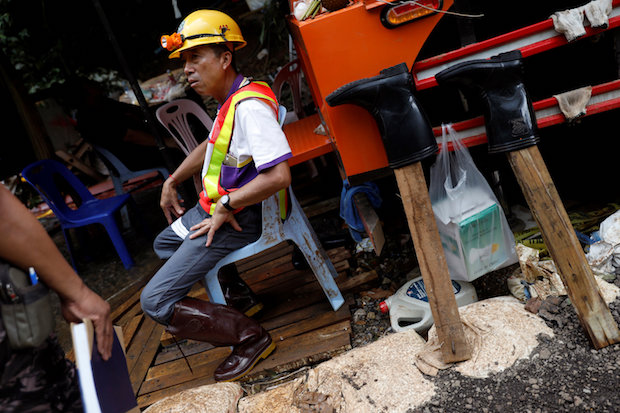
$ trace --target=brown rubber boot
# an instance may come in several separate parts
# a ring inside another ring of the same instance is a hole
[[[247,284],[242,279],[239,275],[234,265],[228,265],[221,268],[218,274],[218,280],[222,288],[227,304],[231,306],[250,317],[262,310],[263,305]]]
[[[217,381],[229,381],[237,379],[248,373],[258,361],[267,357],[275,348],[275,344],[267,331],[260,326],[260,324],[230,306],[222,305],[187,297],[175,304],[174,311],[167,328],[168,331],[176,337],[208,342],[215,346],[233,346],[233,351],[216,370],[214,376]]]

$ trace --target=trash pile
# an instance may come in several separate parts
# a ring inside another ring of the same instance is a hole
[[[177,69],[151,79],[140,84],[141,89],[145,99],[149,104],[153,104],[171,101],[184,96],[187,85],[185,75],[182,70]],[[138,101],[133,90],[126,86],[124,93],[118,98],[121,102],[138,105]]]
[[[600,275],[605,278],[611,275],[620,275],[620,211],[617,211],[602,222],[598,231],[592,237],[599,240],[590,245],[589,250],[586,257],[595,274]]]
[[[617,294],[616,290],[610,282],[620,275],[620,209],[612,214],[600,222],[601,215],[608,215],[611,209],[617,209],[617,205],[611,204],[601,210],[588,213],[575,213],[569,214],[579,240],[584,246],[588,263],[592,269],[600,291],[607,303],[614,300]],[[519,260],[519,269],[507,281],[509,290],[513,296],[524,302],[533,299],[545,300],[549,297],[563,296],[567,294],[563,283],[553,260],[549,259],[547,247],[541,237],[537,227],[531,227],[514,236],[517,240],[517,253]],[[598,227],[598,221],[601,229],[593,231],[587,236],[579,230],[591,230]],[[526,218],[520,210],[520,217],[526,221],[532,223]]]

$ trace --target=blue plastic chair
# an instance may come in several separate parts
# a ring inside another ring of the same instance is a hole
[[[55,160],[47,159],[38,161],[27,166],[22,172],[24,179],[37,190],[54,213],[60,222],[72,262],[74,268],[76,268],[67,231],[69,229],[97,223],[102,224],[106,229],[119,256],[125,268],[128,269],[135,265],[127,249],[116,221],[115,214],[125,205],[131,201],[130,194],[125,194],[105,199],[98,199],[93,196],[85,185],[63,164]],[[63,191],[68,191],[77,208],[71,208]]]
[[[126,193],[122,185],[132,179],[154,172],[156,172],[160,174],[165,181],[169,175],[168,169],[162,167],[133,171],[127,168],[116,156],[106,149],[97,145],[91,145],[95,151],[101,158],[108,169],[117,195],[121,195]]]

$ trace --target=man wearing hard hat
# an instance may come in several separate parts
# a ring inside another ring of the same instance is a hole
[[[287,160],[292,154],[278,121],[278,104],[272,90],[264,83],[251,80],[238,73],[233,65],[234,52],[246,44],[239,27],[229,16],[219,11],[199,10],[187,16],[173,35],[162,37],[162,46],[172,52],[169,58],[181,58],[189,84],[200,96],[213,96],[221,105],[208,138],[189,154],[163,185],[160,204],[171,225],[159,234],[154,243],[156,254],[167,261],[148,283],[141,294],[141,304],[145,313],[158,322],[167,325],[168,331],[177,337],[209,342],[215,346],[232,346],[232,353],[217,367],[214,376],[217,381],[235,380],[249,372],[258,361],[265,358],[276,348],[268,332],[249,316],[258,309],[259,303],[251,297],[246,300],[232,300],[231,307],[187,297],[189,291],[217,262],[228,254],[258,239],[261,232],[261,201],[290,185],[291,177]],[[201,172],[203,186],[198,204],[187,211],[180,206],[176,189],[179,183]],[[236,273],[224,282],[238,286],[244,283]]]

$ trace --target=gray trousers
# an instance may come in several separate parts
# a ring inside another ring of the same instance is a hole
[[[189,239],[189,234],[182,238],[169,226],[158,235],[154,242],[154,250],[159,257],[167,260],[144,288],[141,294],[141,304],[143,312],[159,323],[167,325],[174,309],[174,304],[184,298],[196,282],[200,281],[217,262],[230,253],[257,240],[262,232],[261,204],[245,208],[234,216],[243,230],[239,232],[232,228],[231,224],[226,223],[215,232],[211,247],[205,247],[206,239],[206,234],[194,239]],[[187,230],[209,216],[198,203],[194,208],[189,210],[180,218],[183,226]]]

